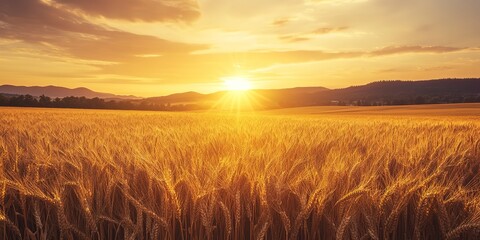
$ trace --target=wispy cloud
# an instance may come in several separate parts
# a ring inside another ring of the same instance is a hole
[[[348,27],[343,26],[341,27],[322,27],[306,32],[298,33],[283,35],[279,36],[279,39],[282,40],[286,42],[299,42],[311,40],[319,35],[324,35],[334,33],[342,32],[348,30]]]
[[[371,0],[305,0],[305,3],[308,4],[328,4],[337,5],[353,3],[358,3],[370,1]]]
[[[311,40],[311,38],[307,36],[303,35],[282,35],[284,36],[279,36],[279,39],[283,41],[292,43],[297,42],[301,42]]]
[[[287,25],[291,20],[288,18],[280,18],[282,19],[278,19],[272,22],[272,25],[279,27],[281,27]]]
[[[455,52],[463,50],[466,50],[467,48],[450,47],[446,46],[390,46],[388,47],[383,48],[370,52],[371,57],[372,56],[379,56],[396,54],[409,53],[444,53]]]
[[[198,54],[180,54],[158,57],[133,59],[130,61],[117,64],[102,66],[100,73],[105,74],[112,73],[118,75],[124,75],[141,77],[146,78],[161,78],[163,83],[169,83],[180,82],[184,83],[193,82],[208,82],[208,80],[217,79],[223,75],[233,75],[238,72],[240,67],[242,72],[248,72],[268,68],[272,66],[279,65],[298,64],[343,59],[368,58],[375,58],[392,55],[403,54],[420,54],[429,53],[444,54],[461,51],[466,49],[438,46],[434,47],[414,46],[399,47],[394,46],[382,48],[378,50],[364,51],[347,51],[333,52],[309,50],[283,51],[267,51],[220,53]],[[136,71],[140,68],[144,69],[141,71]]]
[[[200,16],[200,12],[197,1],[191,0],[120,0],[52,0],[49,2],[58,4],[62,6],[69,7],[82,11],[85,14],[95,16],[101,16],[107,18],[127,20],[134,21],[138,20],[151,22],[156,21],[191,21],[196,19]]]
[[[325,34],[337,32],[341,32],[346,30],[349,28],[344,26],[343,26],[341,27],[322,27],[315,30],[310,33],[315,34]]]

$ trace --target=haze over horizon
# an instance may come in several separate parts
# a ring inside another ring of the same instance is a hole
[[[192,91],[206,93],[224,90],[224,79],[239,78],[248,79],[253,88],[284,88],[310,86],[340,88],[382,80],[418,80],[442,78],[480,77],[480,14],[480,2],[475,0],[450,1],[446,0],[270,0],[248,1],[194,0],[21,0],[0,0],[0,85],[6,84],[30,86],[43,86],[52,85],[72,88],[85,87],[100,92],[147,97]]]

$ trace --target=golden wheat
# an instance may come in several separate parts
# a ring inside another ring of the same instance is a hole
[[[480,239],[480,122],[478,117],[458,118],[453,117],[429,118],[424,117],[326,116],[310,117],[251,114],[193,113],[169,113],[30,109],[0,109],[0,237],[8,239],[190,239]]]

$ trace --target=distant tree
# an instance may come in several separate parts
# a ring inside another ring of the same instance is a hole
[[[26,96],[25,94],[24,102],[24,106],[32,107],[34,106],[38,106],[38,102],[37,99],[36,99],[31,95],[27,94]]]
[[[426,102],[425,97],[421,96],[418,96],[415,98],[415,102],[413,103],[418,104],[425,104]]]
[[[50,107],[51,105],[51,98],[47,96],[43,95],[40,96],[38,101],[40,106],[43,107]]]
[[[8,102],[7,98],[0,94],[0,105],[3,106],[7,104]]]
[[[18,96],[15,96],[10,98],[9,103],[10,106],[23,106],[24,102],[24,98],[26,98],[22,95]]]

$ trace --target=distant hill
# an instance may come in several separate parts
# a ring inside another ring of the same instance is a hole
[[[374,82],[364,85],[356,86],[340,89],[329,89],[321,87],[307,87],[283,89],[274,89],[252,90],[244,94],[254,102],[252,107],[256,109],[264,109],[328,105],[393,105],[451,103],[480,102],[480,79],[440,79],[438,80],[408,81],[395,80]],[[213,104],[227,100],[229,95],[228,92],[218,92],[210,94],[202,94],[194,92],[188,92],[161,97],[149,98],[144,100],[154,104],[196,104],[204,107],[208,107]]]
[[[190,91],[192,92],[179,93],[168,95],[167,96],[155,97],[148,98],[145,100],[152,102],[158,103],[160,104],[175,103],[196,102],[203,101],[207,99],[212,94],[203,94],[196,92]]]
[[[458,94],[462,95],[467,94],[480,94],[480,79],[442,79],[440,80],[408,81],[382,81],[370,83],[362,86],[355,86],[342,89],[331,90],[328,95],[330,97],[343,99],[366,98],[381,98],[404,97],[419,95],[451,95]]]
[[[107,93],[96,92],[91,90],[87,88],[76,88],[72,89],[63,87],[53,86],[30,86],[32,87],[25,86],[3,85],[0,88],[0,93],[4,95],[31,95],[37,97],[43,95],[53,98],[59,97],[60,98],[71,96],[78,97],[94,98],[111,99],[138,99],[138,97],[132,96],[126,96],[118,95]]]
[[[277,89],[263,89],[251,90],[244,93],[245,97],[253,100],[249,104],[256,108],[277,108],[283,105],[300,105],[305,104],[305,100],[304,96],[321,93],[322,92],[330,90],[323,87],[297,87],[299,88]],[[228,91],[222,91],[209,94],[203,94],[195,92],[191,92],[181,93],[160,97],[147,98],[145,101],[155,104],[199,104],[205,106],[207,106],[225,101],[229,101],[231,96]]]
[[[179,93],[166,96],[147,98],[136,98],[132,96],[120,96],[112,94],[95,92],[85,88],[68,89],[68,88],[50,86],[46,87],[20,87],[5,85],[0,87],[0,106],[20,106],[78,108],[125,109],[176,111],[208,109],[214,108],[230,110],[234,109],[259,110],[314,106],[344,106],[348,105],[357,106],[409,105],[420,104],[467,103],[480,103],[480,79],[440,79],[438,80],[410,81],[380,81],[367,84],[340,89],[329,89],[322,87],[305,87],[282,89],[260,89],[234,93],[226,91],[205,94],[194,92]],[[41,94],[52,98],[58,97],[63,99],[38,98]],[[120,101],[110,101],[115,99]]]
[[[362,101],[368,105],[376,104],[385,105],[417,104],[430,103],[441,103],[462,102],[469,99],[472,101],[480,96],[480,79],[441,79],[437,80],[409,81],[380,81],[360,86],[354,86],[342,89],[337,89],[322,93],[321,95],[317,94],[309,97],[317,103],[324,103],[330,101],[340,101],[352,104]]]

